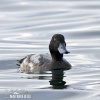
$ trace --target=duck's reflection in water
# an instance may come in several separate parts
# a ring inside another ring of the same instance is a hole
[[[63,89],[68,87],[68,85],[64,85],[67,83],[64,81],[63,80],[64,76],[65,78],[64,73],[64,69],[55,69],[51,71],[52,73],[52,78],[49,82],[51,83],[49,84],[53,86],[53,89]]]
[[[48,88],[59,89],[63,89],[68,87],[70,85],[66,85],[66,81],[62,80],[65,79],[63,78],[67,76],[64,76],[65,70],[65,69],[58,68],[60,69],[53,69],[50,71],[48,72],[50,73],[44,72],[40,74],[37,74],[38,76],[26,77],[29,79],[34,79],[45,80],[49,80],[50,85],[52,85],[52,87],[48,87]],[[51,74],[51,75],[50,76],[50,74]],[[48,77],[48,75],[49,75],[49,76]],[[47,87],[46,86],[46,88],[47,88]],[[42,89],[43,89],[43,88],[42,87]],[[35,74],[35,75],[36,75],[36,74]]]

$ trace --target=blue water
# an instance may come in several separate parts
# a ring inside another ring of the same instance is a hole
[[[4,100],[7,93],[9,94],[14,92],[18,92],[22,90],[28,92],[31,96],[30,100],[88,100],[100,100],[100,43],[100,0],[0,0],[0,100]],[[52,74],[49,72],[45,74],[28,74],[19,72],[19,68],[16,64],[16,60],[18,60],[24,57],[29,54],[36,53],[49,53],[48,47],[50,39],[51,39],[52,35],[57,33],[63,34],[66,38],[67,48],[71,53],[63,56],[72,64],[72,69],[64,72],[64,79],[63,79],[66,83],[66,88],[62,89],[53,89],[49,82],[51,79]],[[12,100],[10,97],[8,100]]]

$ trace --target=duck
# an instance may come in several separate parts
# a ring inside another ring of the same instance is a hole
[[[54,34],[51,39],[50,44],[49,42],[49,47],[50,55],[49,53],[41,54],[32,54],[28,55],[20,60],[19,61],[20,65],[19,63],[20,67],[20,72],[31,73],[40,72],[38,73],[43,73],[44,71],[48,71],[60,69],[68,70],[71,69],[72,66],[71,65],[67,60],[63,58],[63,54],[69,54],[70,52],[66,49],[66,45],[65,38],[62,34]]]

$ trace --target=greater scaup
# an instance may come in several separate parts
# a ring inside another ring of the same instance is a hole
[[[46,53],[47,54],[32,54],[27,56],[19,61],[20,63],[20,70],[21,72],[32,73],[36,72],[43,73],[41,72],[55,69],[60,69],[60,68],[65,70],[69,70],[71,68],[71,64],[64,59],[63,58],[63,54],[67,54],[71,52],[67,51],[66,46],[66,44],[64,36],[60,34],[56,34],[54,35],[53,35],[49,45],[49,48],[50,54]]]

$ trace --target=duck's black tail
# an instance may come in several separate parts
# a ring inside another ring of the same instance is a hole
[[[17,64],[16,65],[20,66],[20,65],[26,57],[23,58],[19,60],[17,60]]]

